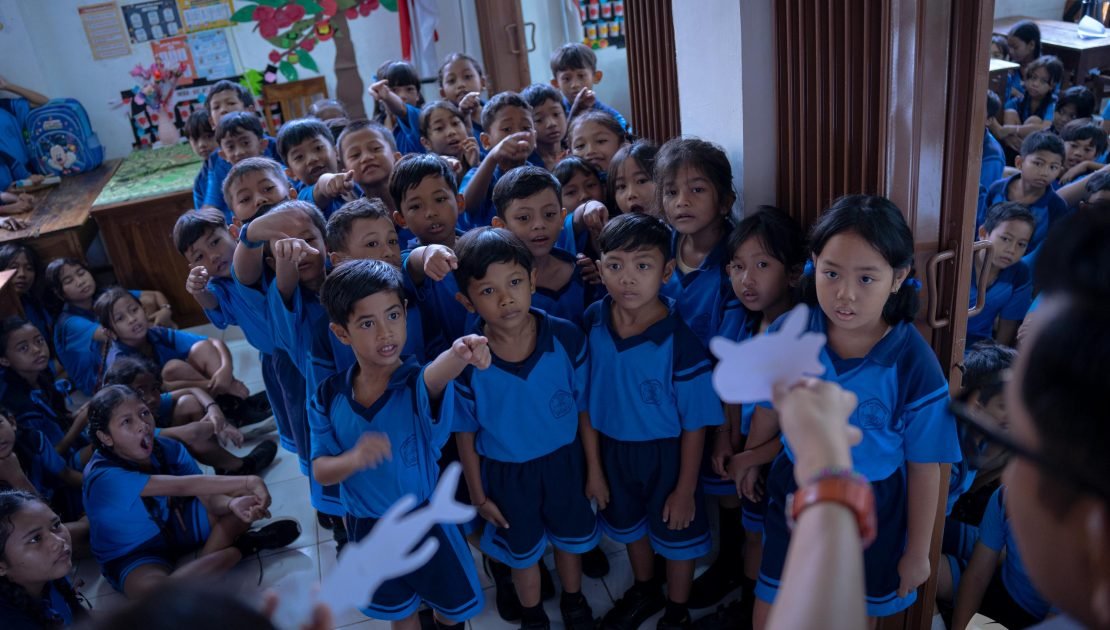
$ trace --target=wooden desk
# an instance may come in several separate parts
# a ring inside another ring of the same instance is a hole
[[[1086,39],[1079,37],[1076,23],[1055,20],[1035,19],[1022,16],[1014,16],[999,19],[994,22],[994,33],[1006,35],[1015,24],[1023,20],[1032,20],[1041,31],[1043,53],[1057,56],[1065,66],[1065,74],[1061,89],[1072,85],[1084,85],[1089,79],[1089,72],[1093,69],[1110,67],[1110,37]]]
[[[991,58],[989,69],[989,88],[997,94],[1001,100],[1003,107],[1007,99],[1006,88],[1009,75],[1011,70],[1019,68],[1019,64],[1000,59]],[[1002,109],[1000,109],[998,118],[1001,122]]]
[[[60,184],[48,190],[35,193],[37,202],[33,211],[15,216],[28,223],[28,228],[12,232],[0,229],[0,243],[17,240],[24,240],[33,247],[44,261],[62,257],[72,257],[84,261],[86,251],[96,234],[96,227],[90,219],[90,210],[94,201],[111,178],[122,161],[116,159],[107,161],[93,171],[63,178]]]
[[[15,316],[24,317],[21,300],[13,284],[12,280],[16,272],[13,270],[2,270],[0,273],[0,319],[5,319],[9,317]]]
[[[131,289],[158,289],[167,296],[173,306],[175,322],[184,327],[206,323],[203,311],[184,287],[188,269],[184,258],[176,249],[172,240],[172,229],[179,215],[193,207],[192,186],[201,165],[200,159],[194,155],[186,143],[153,150],[137,151],[128,157],[94,203],[91,213],[99,228],[109,257],[121,286]]]

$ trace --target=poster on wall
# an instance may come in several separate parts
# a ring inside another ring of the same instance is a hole
[[[185,65],[185,70],[178,82],[178,86],[188,84],[198,77],[191,49],[185,35],[179,36],[151,42],[152,51],[156,59],[160,60],[167,67],[174,68],[183,62]]]
[[[191,32],[231,26],[232,0],[177,0],[184,28],[187,32]]]
[[[188,36],[188,42],[192,52],[193,61],[197,76],[208,79],[222,78],[236,74],[234,62],[226,31],[222,29],[195,32]]]
[[[77,7],[78,11],[94,59],[107,59],[129,55],[131,50],[127,35],[120,15],[119,8],[116,2],[105,2]]]
[[[146,0],[146,1],[121,7],[130,37],[131,43],[142,43],[177,36],[181,31],[181,24],[175,0]]]

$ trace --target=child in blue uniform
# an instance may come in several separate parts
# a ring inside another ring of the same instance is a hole
[[[736,198],[729,161],[723,150],[717,145],[695,138],[675,138],[664,144],[657,155],[655,166],[656,192],[659,205],[667,222],[672,227],[671,254],[677,267],[660,293],[676,301],[678,313],[704,346],[708,346],[709,339],[716,334],[729,311],[742,308],[732,291],[726,269],[727,237],[732,227],[730,212]]]
[[[1098,160],[1103,158],[1107,148],[1107,134],[1098,123],[1088,120],[1075,120],[1062,127],[1060,135],[1065,145],[1065,155],[1064,172],[1056,184],[1056,188],[1082,179],[1106,165]]]
[[[864,555],[868,614],[874,618],[894,614],[914,604],[917,589],[930,575],[928,555],[939,496],[940,464],[960,461],[960,452],[953,419],[947,410],[948,387],[935,355],[913,325],[919,285],[911,280],[914,250],[912,233],[900,210],[886,198],[863,195],[841,197],[822,215],[811,234],[816,299],[806,328],[828,335],[820,357],[827,370],[824,377],[855,393],[860,403],[849,421],[863,431],[863,440],[852,449],[856,472],[871,480],[875,495],[879,535]],[[764,550],[756,592],[755,625],[762,628],[779,586],[790,536],[784,513],[786,496],[796,489],[790,444],[774,461],[767,482],[768,501],[764,530]],[[776,418],[771,410],[760,406],[753,415],[749,451],[774,437]]]
[[[228,202],[223,194],[224,181],[215,177],[221,172],[225,174],[237,163],[247,158],[276,156],[275,150],[271,145],[273,139],[266,135],[258,117],[253,111],[239,111],[225,114],[216,127],[215,137],[219,148],[219,153],[214,155],[228,167],[212,166],[206,194],[204,207],[214,207],[222,211],[230,224],[233,216]]]
[[[61,520],[40,497],[26,491],[8,490],[0,492],[0,548],[0,567],[4,567],[0,579],[0,614],[6,630],[39,630],[43,628],[68,626],[88,616],[67,576],[73,568],[71,536]]]
[[[1024,70],[1024,92],[1022,96],[1008,99],[1004,108],[1004,125],[1018,128],[1017,135],[1024,136],[1027,131],[1019,128],[1037,125],[1037,129],[1047,129],[1053,118],[1056,100],[1054,93],[1063,76],[1063,66],[1059,59],[1051,55],[1044,55],[1029,63]]]
[[[202,475],[196,463],[178,442],[155,436],[151,413],[134,392],[127,387],[116,385],[102,388],[89,403],[89,431],[97,450],[84,473],[84,498],[88,511],[92,552],[109,584],[132,599],[149,592],[171,576],[176,578],[218,576],[237,564],[239,560],[261,550],[285,547],[299,536],[300,526],[291,519],[278,520],[258,530],[247,532],[251,522],[267,517],[271,497],[263,481],[256,476],[230,477]],[[174,568],[178,558],[197,551],[197,558]]]
[[[1058,97],[1053,117],[1051,129],[1054,133],[1062,134],[1065,127],[1072,122],[1090,123],[1096,107],[1096,99],[1090,89],[1082,85],[1075,85],[1061,92]]]
[[[589,499],[606,499],[597,440],[587,412],[588,356],[585,336],[578,326],[531,306],[537,273],[529,247],[509,231],[494,228],[476,228],[458,240],[460,300],[481,318],[471,332],[487,339],[493,365],[480,372],[469,368],[458,378],[455,429],[472,503],[488,522],[481,540],[482,551],[513,569],[513,581],[522,606],[522,624],[526,627],[547,627],[549,621],[542,607],[539,564],[550,541],[564,590],[560,606],[565,627],[577,629],[594,628],[593,613],[581,592],[582,554],[596,547],[601,534]],[[519,167],[500,180],[499,189],[520,169],[531,168],[550,180],[552,175],[536,167]]]
[[[618,111],[600,101],[593,93],[593,86],[602,80],[604,74],[597,69],[597,55],[586,45],[579,43],[568,43],[561,46],[553,52],[550,61],[552,73],[551,85],[559,89],[565,99],[564,108],[576,115],[578,108],[606,113],[619,123],[623,129],[628,130],[629,124]]]
[[[464,53],[455,52],[450,54],[445,58],[438,71],[438,79],[440,95],[456,105],[467,121],[474,138],[478,140],[483,131],[482,120],[482,109],[484,105],[481,99],[481,93],[486,88],[487,80],[480,62],[475,58]]]
[[[207,191],[210,165],[209,159],[218,147],[215,137],[215,129],[212,123],[210,113],[205,109],[199,109],[191,113],[184,126],[184,134],[194,152],[202,161],[201,169],[194,180],[193,191],[194,208],[202,208]]]
[[[690,622],[687,606],[696,559],[710,552],[711,543],[698,477],[706,427],[718,427],[724,423],[723,410],[711,384],[711,364],[704,348],[680,317],[674,302],[658,294],[673,270],[669,230],[658,218],[631,213],[611,220],[600,233],[601,275],[609,295],[589,308],[585,316],[590,350],[590,372],[593,379],[605,379],[608,386],[590,388],[588,412],[593,426],[599,433],[602,465],[609,488],[609,500],[599,507],[603,532],[627,546],[635,583],[604,618],[604,626],[635,627],[664,607],[664,599],[654,571],[653,550],[667,559],[667,608],[658,628],[686,628]]]
[[[362,193],[354,188],[353,173],[339,173],[334,137],[326,125],[319,120],[312,118],[301,118],[283,124],[277,136],[277,152],[282,163],[286,165],[286,175],[299,186],[298,198],[316,204],[326,219],[345,202],[355,198]]]
[[[30,321],[50,340],[54,324],[54,316],[43,297],[45,284],[42,264],[36,252],[30,247],[22,243],[7,243],[0,246],[0,270],[12,270],[16,272],[11,279],[12,285],[19,297],[24,316]]]
[[[991,132],[991,122],[997,123],[997,115],[1001,110],[1001,102],[995,91],[987,90],[987,123],[984,128],[984,134],[979,184],[979,194],[983,195],[994,182],[1002,178],[1006,162],[1006,157],[1002,146]]]
[[[662,213],[656,206],[656,184],[654,179],[655,165],[659,147],[650,140],[639,140],[624,146],[611,158],[606,183],[606,199],[621,213],[645,213],[660,217]]]
[[[367,89],[375,100],[374,120],[383,125],[391,126],[397,149],[402,155],[413,153],[424,153],[425,149],[420,141],[419,122],[420,112],[424,104],[419,75],[411,64],[404,62],[385,61],[378,69],[375,75],[376,81]]]
[[[427,104],[421,110],[419,120],[420,142],[427,151],[441,156],[454,158],[460,162],[463,172],[480,164],[479,141],[470,131],[466,118],[453,102],[446,100],[438,100]]]
[[[1033,273],[1022,259],[1035,229],[1035,218],[1024,205],[1014,202],[1001,202],[988,209],[986,219],[978,231],[978,239],[992,242],[991,268],[985,269],[986,250],[979,253],[973,266],[968,308],[974,308],[978,297],[979,274],[988,274],[985,280],[986,292],[982,311],[969,318],[966,343],[968,348],[979,340],[995,338],[1002,345],[1013,345],[1020,325],[1032,302]]]
[[[370,198],[378,198],[392,211],[399,210],[398,201],[390,193],[390,181],[395,165],[402,155],[397,149],[394,137],[387,129],[378,123],[364,120],[351,121],[336,139],[341,168],[352,174],[351,179],[364,196]],[[402,249],[406,248],[414,236],[401,225],[397,225],[397,230]],[[327,201],[327,195],[320,194],[320,201]]]
[[[71,535],[83,542],[87,540],[88,532],[87,520],[82,520],[84,509],[81,503],[80,490],[82,482],[82,474],[67,465],[39,430],[28,428],[18,427],[14,414],[0,406],[0,489],[12,489],[32,492],[43,498],[60,515]]]
[[[603,180],[606,178],[611,160],[620,148],[632,143],[634,137],[626,132],[615,118],[603,111],[591,110],[573,117],[569,124],[567,134],[567,146],[572,155],[582,158],[599,172]]]
[[[218,131],[221,121],[225,116],[235,112],[255,114],[253,97],[245,87],[233,81],[221,80],[209,89],[205,105],[210,115],[212,128]],[[211,154],[206,163],[209,174],[203,206],[217,208],[230,218],[230,200],[226,198],[225,181],[233,166],[219,149]],[[262,138],[266,143],[263,152],[264,157],[277,160],[276,140],[263,133]]]
[[[566,135],[568,123],[568,113],[565,107],[562,94],[554,87],[537,82],[521,91],[521,97],[532,107],[534,127],[536,134],[536,145],[535,152],[543,162],[542,166],[551,172],[557,163],[566,155]]]
[[[531,106],[516,92],[502,92],[489,100],[482,109],[482,126],[481,143],[484,150],[488,151],[479,165],[471,168],[463,177],[459,184],[459,189],[464,196],[464,211],[458,218],[459,227],[464,230],[476,227],[489,225],[496,213],[492,200],[492,191],[499,178],[509,170],[526,163],[535,150],[535,137]]]
[[[410,493],[421,503],[430,499],[439,476],[438,457],[453,428],[454,392],[451,382],[468,366],[489,367],[490,357],[485,339],[474,334],[456,340],[451,347],[422,369],[414,358],[401,356],[406,334],[404,297],[400,274],[392,265],[379,261],[361,260],[344,263],[329,276],[320,292],[331,330],[358,358],[354,365],[323,380],[313,397],[310,412],[313,472],[321,482],[338,484],[350,538],[357,541],[368,535],[379,518],[401,497]],[[365,615],[392,621],[394,629],[418,627],[417,612],[423,601],[435,610],[437,627],[460,626],[482,609],[484,602],[474,564],[459,526],[437,524],[428,535],[439,541],[439,547],[429,563],[407,576],[386,581],[375,593]]]

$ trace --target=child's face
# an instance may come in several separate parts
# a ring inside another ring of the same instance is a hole
[[[607,172],[612,157],[621,148],[621,139],[612,130],[592,120],[576,125],[571,138],[571,148],[572,154],[585,160],[601,172]]]
[[[616,306],[628,311],[633,311],[650,304],[657,299],[660,288],[668,281],[674,266],[674,261],[666,262],[664,253],[657,248],[647,247],[629,251],[615,250],[601,254],[601,276],[603,283]]]
[[[566,113],[561,102],[554,100],[547,100],[533,109],[533,118],[536,131],[536,141],[538,145],[550,147],[559,146],[567,132],[567,122]]]
[[[443,177],[436,176],[427,176],[417,186],[403,193],[394,217],[398,224],[411,230],[423,245],[453,243],[458,215],[458,209],[462,203],[462,196],[453,192]]]
[[[41,332],[33,324],[26,324],[9,335],[3,355],[0,359],[0,365],[20,374],[37,374],[48,367],[50,355],[50,349]]]
[[[12,284],[18,294],[23,295],[27,294],[33,285],[36,277],[35,270],[28,257],[25,252],[19,252],[10,260],[6,268],[16,272],[12,279]]]
[[[194,152],[203,160],[207,160],[210,155],[217,147],[217,145],[214,134],[204,134],[197,138],[189,138],[189,143]]]
[[[458,158],[463,154],[462,143],[469,135],[469,130],[462,120],[452,112],[442,108],[437,108],[429,115],[427,134],[422,140],[422,144],[432,152],[441,155],[445,155]]]
[[[154,417],[145,404],[138,399],[128,398],[118,403],[111,412],[107,432],[97,431],[97,437],[118,456],[128,461],[137,462],[147,461],[153,449],[153,441]]]
[[[325,264],[327,253],[323,236],[314,224],[306,220],[304,229],[288,234],[292,237],[300,238],[317,251],[317,254],[306,254],[297,267],[298,271],[300,284],[315,290],[322,284],[326,273]]]
[[[338,171],[336,151],[332,143],[322,136],[314,136],[290,148],[286,155],[288,168],[293,178],[302,182],[307,185],[313,185],[324,173],[334,173]]]
[[[488,266],[484,277],[472,279],[462,301],[469,311],[477,313],[488,325],[497,328],[514,328],[522,324],[524,317],[528,316],[535,285],[534,272],[530,273],[520,264],[513,262],[498,262]]]
[[[617,206],[624,213],[649,213],[655,196],[655,182],[634,157],[628,157],[618,166],[614,183],[614,187]]]
[[[267,144],[266,140],[246,130],[239,130],[233,133],[225,135],[220,142],[220,149],[223,156],[228,162],[234,165],[246,158],[262,156]]]
[[[973,406],[982,411],[986,412],[987,416],[995,421],[995,428],[1003,432],[1008,432],[1009,422],[1005,401],[1005,396],[1000,392],[984,403],[977,394],[974,398],[974,402]]]
[[[1077,112],[1076,106],[1070,103],[1055,108],[1052,123],[1053,127],[1058,130],[1062,130],[1070,122],[1075,119]]]
[[[6,415],[0,413],[0,459],[4,459],[11,455],[14,449],[14,445],[16,428],[15,421]]]
[[[562,197],[564,206],[572,211],[588,200],[601,201],[602,196],[600,180],[596,174],[576,169],[571,177],[562,188]]]
[[[565,213],[554,190],[549,188],[528,197],[512,200],[504,211],[504,218],[498,217],[494,219],[494,226],[503,226],[523,241],[535,258],[547,256],[551,251],[562,229]]]
[[[226,201],[230,206],[237,221],[244,222],[252,219],[263,206],[276,204],[290,198],[290,189],[287,181],[272,171],[250,171],[234,181],[229,188],[229,196]]]
[[[662,203],[665,220],[680,234],[694,234],[720,223],[729,211],[729,207],[722,207],[712,184],[700,170],[688,167],[679,167],[672,177],[662,183],[663,187]]]
[[[485,130],[484,137],[488,135],[489,145],[485,148],[491,148],[509,136],[519,132],[534,132],[533,118],[530,112],[522,108],[509,106],[502,108],[494,118],[490,128]],[[533,133],[531,137],[533,144],[536,140]]]
[[[465,59],[457,59],[449,64],[444,70],[444,74],[440,92],[441,96],[457,104],[466,94],[473,92],[481,92],[485,87],[486,81],[470,61]]]
[[[396,266],[400,266],[400,249],[397,233],[393,222],[383,216],[378,218],[359,218],[352,221],[343,252],[333,253],[333,263],[345,260],[353,260],[368,259],[384,261]]]
[[[160,405],[160,398],[162,391],[162,383],[152,374],[144,372],[138,374],[128,386],[137,394],[147,408],[151,413],[152,417],[156,418],[157,411]]]
[[[1096,156],[1096,150],[1093,139],[1078,139],[1065,142],[1066,156],[1064,169],[1070,169],[1083,162],[1094,160]]]
[[[602,79],[602,73],[591,68],[583,68],[581,69],[565,69],[557,72],[551,84],[561,91],[568,101],[572,102],[582,89],[592,89],[594,85]]]
[[[379,132],[373,129],[361,129],[345,136],[341,147],[342,159],[345,168],[355,172],[354,178],[357,183],[366,187],[377,187],[387,183],[396,161],[400,156],[381,136]]]
[[[199,265],[203,266],[211,278],[228,278],[231,274],[231,265],[236,245],[229,232],[226,228],[213,228],[206,232],[184,251],[184,255],[191,268]]]
[[[11,515],[10,522],[11,531],[0,555],[0,566],[6,579],[16,584],[31,584],[42,583],[63,578],[72,570],[72,545],[70,533],[52,509],[40,500],[33,500],[23,504],[20,509]]]
[[[400,296],[395,291],[381,291],[362,298],[355,303],[345,326],[330,323],[330,328],[340,341],[350,346],[362,366],[386,367],[395,365],[400,362],[401,352],[407,340],[407,320],[405,306]]]
[[[229,113],[241,111],[248,109],[240,99],[238,93],[234,90],[223,90],[212,96],[207,102],[207,106],[210,113],[213,129],[218,128],[219,122],[223,116]]]
[[[145,312],[138,300],[131,296],[115,301],[111,311],[111,326],[112,330],[119,340],[126,344],[136,344],[144,341],[149,328],[149,322]]]
[[[390,86],[390,89],[401,98],[406,105],[418,106],[421,96],[419,87],[414,85],[400,85],[398,86]]]
[[[1063,171],[1064,157],[1051,151],[1036,151],[1027,156],[1017,156],[1015,163],[1021,172],[1021,178],[1026,184],[1039,189],[1046,189]]]
[[[780,310],[786,306],[789,301],[790,279],[786,268],[783,263],[773,256],[759,237],[753,237],[745,240],[733,255],[728,267],[729,278],[734,293],[748,310],[754,312],[763,312],[769,309]]]
[[[63,267],[59,275],[63,300],[67,302],[80,303],[91,299],[96,292],[96,282],[90,272],[83,266],[66,264]]]
[[[1000,269],[1004,269],[1019,261],[1025,254],[1034,230],[1034,226],[1022,220],[1009,220],[999,224],[988,234],[982,226],[980,230],[980,237],[991,242],[993,251],[993,265]]]
[[[1026,93],[1030,96],[1038,99],[1042,98],[1052,91],[1054,85],[1051,80],[1048,70],[1044,68],[1037,68],[1027,74],[1024,81]]]
[[[991,58],[996,59],[1004,59],[1005,55],[1002,49],[996,43],[992,42],[990,49],[990,54]]]
[[[1012,60],[1016,62],[1023,63],[1031,60],[1035,50],[1035,41],[1026,42],[1018,37],[1014,36],[1008,36],[1007,41],[1010,51]]]
[[[820,255],[814,257],[817,298],[822,310],[832,325],[845,331],[867,332],[882,323],[882,312],[887,300],[897,289],[908,274],[909,269],[895,270],[869,242],[854,232],[840,232],[827,241]]]

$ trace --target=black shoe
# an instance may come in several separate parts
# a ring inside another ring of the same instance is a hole
[[[583,574],[590,578],[599,579],[605,576],[609,573],[610,567],[608,559],[600,547],[600,545],[582,555],[582,570]]]
[[[615,602],[614,606],[604,617],[600,626],[605,630],[635,630],[647,619],[665,608],[665,600],[661,590],[658,586],[645,586],[633,585],[624,595]]]
[[[511,568],[483,554],[483,566],[486,573],[494,583],[496,605],[499,616],[505,621],[510,623],[519,621],[522,616],[522,606],[512,581]]]
[[[234,396],[223,394],[215,397],[215,400],[228,421],[235,427],[240,428],[257,423],[272,417],[272,410],[264,391],[244,399],[240,399]]]
[[[750,630],[752,626],[752,603],[738,600],[723,606],[719,606],[715,612],[699,619],[693,624],[697,630]]]
[[[282,519],[270,523],[258,529],[245,532],[235,541],[234,546],[239,549],[244,557],[256,554],[262,550],[267,550],[283,548],[294,542],[301,535],[301,528],[297,521],[292,519]]]
[[[550,630],[550,621],[544,614],[544,618],[521,623],[520,630]]]
[[[541,599],[546,601],[555,597],[556,592],[552,576],[546,565],[541,558],[539,563],[541,582]]]
[[[334,529],[336,520],[342,520],[335,517],[333,517],[327,514],[317,511],[317,521],[319,526],[330,531]]]
[[[585,597],[579,593],[568,601],[568,597],[564,594],[560,606],[560,610],[566,630],[593,630],[597,625],[591,609]]]
[[[659,630],[693,630],[694,626],[690,616],[687,614],[682,620],[676,621],[670,621],[662,618],[657,622],[656,629]]]
[[[340,517],[333,517],[334,521],[334,526],[332,530],[334,540],[337,546],[337,556],[344,548],[348,541],[348,534],[343,519]]]
[[[242,466],[238,469],[233,471],[227,470],[216,470],[217,474],[237,476],[256,475],[270,465],[276,456],[277,446],[275,442],[267,440],[262,442],[257,445],[246,455],[242,457]]]
[[[727,595],[741,585],[742,579],[742,561],[738,559],[732,560],[718,558],[709,568],[694,580],[687,606],[693,609],[708,608],[718,603]]]

